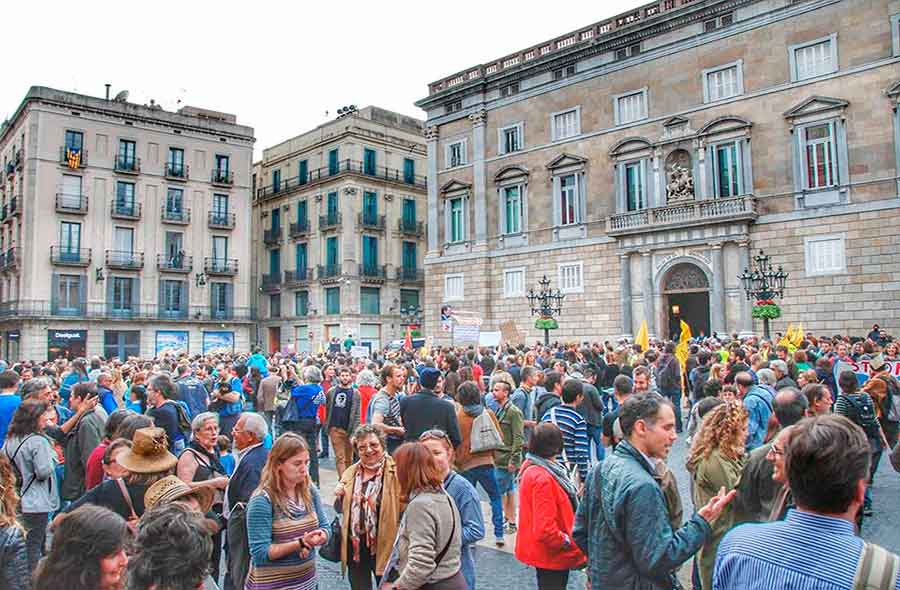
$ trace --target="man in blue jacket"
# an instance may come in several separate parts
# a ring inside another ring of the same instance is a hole
[[[97,379],[97,394],[101,405],[108,415],[118,409],[118,403],[114,393],[111,388],[112,382],[112,378],[110,374],[104,371],[98,374]]]
[[[619,408],[619,422],[625,437],[616,447],[614,452],[594,468],[588,478],[583,499],[576,514],[573,536],[576,543],[588,557],[588,572],[593,590],[605,590],[613,588],[637,588],[657,590],[669,590],[675,586],[675,570],[701,548],[711,531],[709,523],[716,519],[736,493],[723,490],[678,530],[672,529],[663,491],[654,476],[657,472],[657,464],[666,458],[672,445],[677,438],[675,413],[670,402],[656,393],[632,395]]]
[[[769,419],[773,412],[774,393],[766,383],[775,377],[770,369],[763,369],[757,374],[761,384],[754,384],[752,376],[747,372],[740,372],[736,374],[734,383],[737,387],[739,396],[748,412],[748,434],[746,442],[746,450],[749,452],[763,444],[767,432]]]

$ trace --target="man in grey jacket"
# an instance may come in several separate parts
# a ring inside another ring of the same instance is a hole
[[[103,439],[106,421],[108,417],[103,407],[97,406],[92,410],[83,414],[74,427],[69,432],[65,439],[64,455],[66,463],[65,474],[61,487],[61,491],[63,499],[72,501],[80,497],[84,492],[85,466],[90,455]],[[70,398],[70,408],[77,414],[81,404],[97,394],[92,383],[81,383],[73,386]]]
[[[677,530],[672,530],[665,496],[656,478],[657,463],[664,460],[677,437],[674,411],[670,402],[657,394],[640,394],[629,397],[619,409],[619,422],[625,437],[616,447],[612,455],[593,469],[587,480],[583,499],[577,511],[573,534],[576,543],[588,557],[588,571],[593,590],[604,590],[612,588],[640,588],[658,590],[669,590],[675,586],[675,570],[700,549],[710,533],[710,525],[735,495],[735,491],[717,494],[683,526]]]

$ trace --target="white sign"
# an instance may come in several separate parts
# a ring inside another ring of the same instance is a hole
[[[353,345],[350,350],[350,354],[352,358],[365,358],[369,356],[369,347],[367,346]]]
[[[500,345],[502,334],[500,331],[494,331],[490,332],[480,332],[478,342],[478,347],[495,347]]]

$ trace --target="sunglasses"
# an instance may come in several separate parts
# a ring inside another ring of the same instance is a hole
[[[449,442],[449,438],[447,434],[443,431],[439,429],[432,429],[424,432],[419,436],[419,441],[434,440],[444,440]]]

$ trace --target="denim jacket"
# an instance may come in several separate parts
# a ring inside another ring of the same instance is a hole
[[[573,534],[574,540],[588,557],[588,572],[593,590],[607,590],[613,588],[649,590],[669,590],[675,586],[674,571],[698,551],[710,533],[710,525],[696,513],[681,529],[672,530],[665,497],[650,465],[628,441],[624,440],[617,445],[614,452],[592,470],[588,477],[583,499],[576,514]]]

